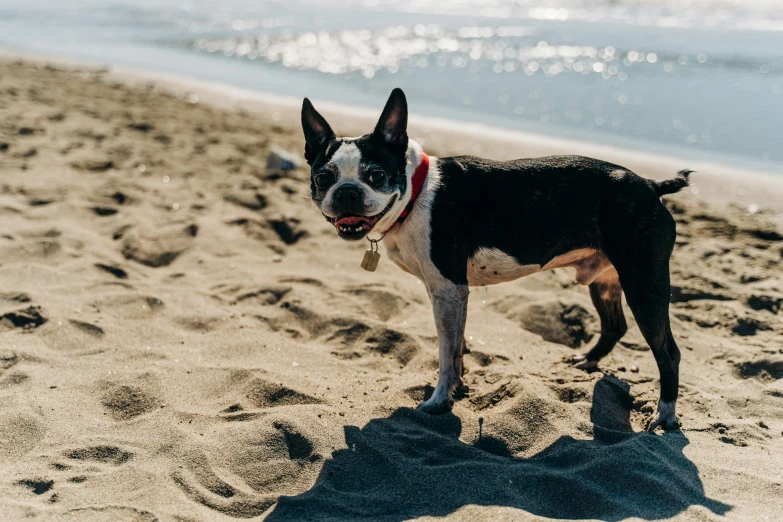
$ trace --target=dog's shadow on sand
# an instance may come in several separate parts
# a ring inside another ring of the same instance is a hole
[[[696,466],[682,453],[689,440],[679,431],[662,434],[634,433],[630,423],[628,385],[612,377],[605,377],[595,385],[591,415],[595,440],[578,440],[566,435],[532,458],[513,458],[503,440],[486,437],[470,445],[459,440],[462,427],[460,419],[452,414],[433,417],[408,408],[398,409],[386,418],[372,420],[363,428],[345,426],[346,449],[336,451],[325,464],[314,486],[300,495],[282,498],[266,520],[346,520],[359,519],[400,521],[422,516],[446,516],[467,505],[492,506],[519,508],[535,515],[552,518],[618,520],[634,517],[651,520],[671,517],[694,505],[700,505],[721,516],[732,507],[706,497]],[[619,385],[625,393],[625,398],[616,392]]]

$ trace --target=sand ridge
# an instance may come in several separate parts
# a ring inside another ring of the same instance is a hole
[[[466,385],[451,414],[433,418],[411,409],[431,391],[437,375],[435,332],[425,288],[383,257],[375,274],[358,269],[365,245],[342,242],[309,202],[308,171],[269,171],[265,159],[274,147],[298,154],[304,145],[296,120],[209,106],[182,91],[177,96],[155,86],[123,84],[97,70],[0,61],[0,460],[0,520],[229,520],[266,517],[271,520],[402,520],[436,517],[463,520],[558,518],[599,519],[773,520],[783,518],[783,278],[783,242],[774,208],[705,204],[688,191],[666,200],[680,231],[673,261],[673,329],[682,349],[681,432],[650,434],[643,431],[657,400],[657,367],[635,325],[596,373],[572,369],[566,359],[596,340],[598,322],[588,296],[566,269],[519,280],[471,294]],[[428,143],[433,156],[464,151]],[[641,175],[665,177],[669,171],[634,169]]]

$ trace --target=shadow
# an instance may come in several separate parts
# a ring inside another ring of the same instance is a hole
[[[685,457],[682,450],[689,442],[683,433],[676,431],[658,435],[644,432],[634,433],[630,423],[630,412],[633,402],[627,384],[613,377],[604,377],[595,385],[591,414],[594,430],[594,440],[578,440],[566,435],[532,458],[514,458],[502,439],[486,436],[472,445],[458,440],[462,427],[460,419],[452,414],[433,417],[408,408],[398,409],[386,418],[372,420],[363,428],[345,426],[346,449],[336,451],[325,464],[314,486],[299,496],[281,497],[266,521],[363,519],[397,521],[423,516],[445,516],[466,505],[504,506],[522,509],[532,514],[551,518],[617,520],[633,517],[651,520],[671,517],[693,505],[700,505],[722,516],[732,507],[706,497],[696,466]]]

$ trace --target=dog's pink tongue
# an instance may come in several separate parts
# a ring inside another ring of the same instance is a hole
[[[367,218],[359,216],[349,216],[341,219],[336,222],[335,225],[350,226],[354,226],[367,223]]]

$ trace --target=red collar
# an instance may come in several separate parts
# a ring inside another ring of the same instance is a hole
[[[421,160],[414,173],[411,180],[411,189],[412,189],[410,201],[403,210],[398,218],[388,229],[383,232],[384,236],[387,233],[398,224],[403,222],[408,216],[412,210],[416,200],[420,194],[422,190],[429,171],[429,159],[425,152],[421,152]]]

